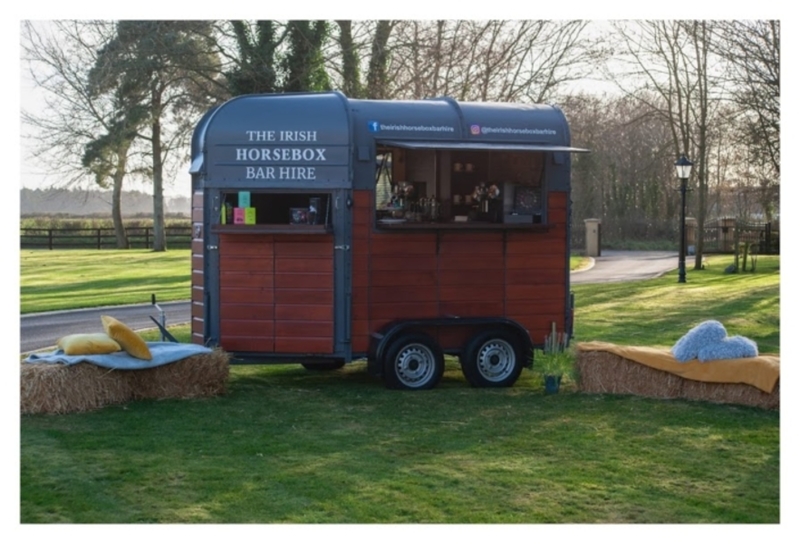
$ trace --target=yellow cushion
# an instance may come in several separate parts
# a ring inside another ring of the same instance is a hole
[[[67,355],[79,355],[102,354],[113,353],[122,349],[119,343],[114,340],[106,333],[93,333],[89,334],[74,334],[65,336],[59,339],[56,346]]]
[[[140,359],[151,360],[152,356],[150,351],[145,341],[136,333],[125,324],[110,316],[104,315],[101,318],[105,332],[113,339],[118,342],[122,349],[132,356]]]

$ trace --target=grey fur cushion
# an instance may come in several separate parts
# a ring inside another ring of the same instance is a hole
[[[740,336],[733,336],[722,340],[716,343],[703,347],[698,354],[698,359],[703,362],[722,359],[731,359],[753,357],[758,356],[758,349],[756,343],[750,339]]]
[[[700,350],[712,344],[719,343],[727,337],[727,332],[724,326],[720,322],[713,320],[709,320],[698,324],[682,337],[677,342],[671,349],[673,356],[680,362],[686,362],[699,357]]]

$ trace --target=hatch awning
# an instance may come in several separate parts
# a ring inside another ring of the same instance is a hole
[[[587,153],[591,150],[569,146],[546,144],[509,143],[499,142],[463,142],[441,141],[395,140],[382,140],[377,140],[377,144],[408,149],[436,149],[463,150],[467,151],[471,150],[520,151],[558,152],[579,153]]]

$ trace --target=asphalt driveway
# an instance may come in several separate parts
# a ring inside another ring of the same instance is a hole
[[[652,251],[624,251],[602,250],[600,256],[594,258],[594,264],[588,269],[571,273],[571,284],[598,283],[631,281],[651,279],[659,277],[673,270],[677,270],[678,264],[678,252]]]

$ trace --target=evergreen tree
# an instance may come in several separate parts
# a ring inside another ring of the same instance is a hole
[[[168,154],[178,148],[185,149],[185,139],[170,133],[170,138],[164,138],[164,122],[169,114],[179,117],[187,112],[207,107],[203,100],[208,97],[204,87],[213,77],[209,75],[219,72],[218,60],[213,52],[212,27],[209,21],[124,21],[116,23],[116,36],[101,49],[90,75],[97,93],[124,93],[129,104],[144,107],[148,115],[138,117],[140,136],[149,140],[152,157],[154,251],[166,251],[166,237],[164,227],[163,183],[165,162]],[[178,123],[177,130],[189,134],[191,126]]]

